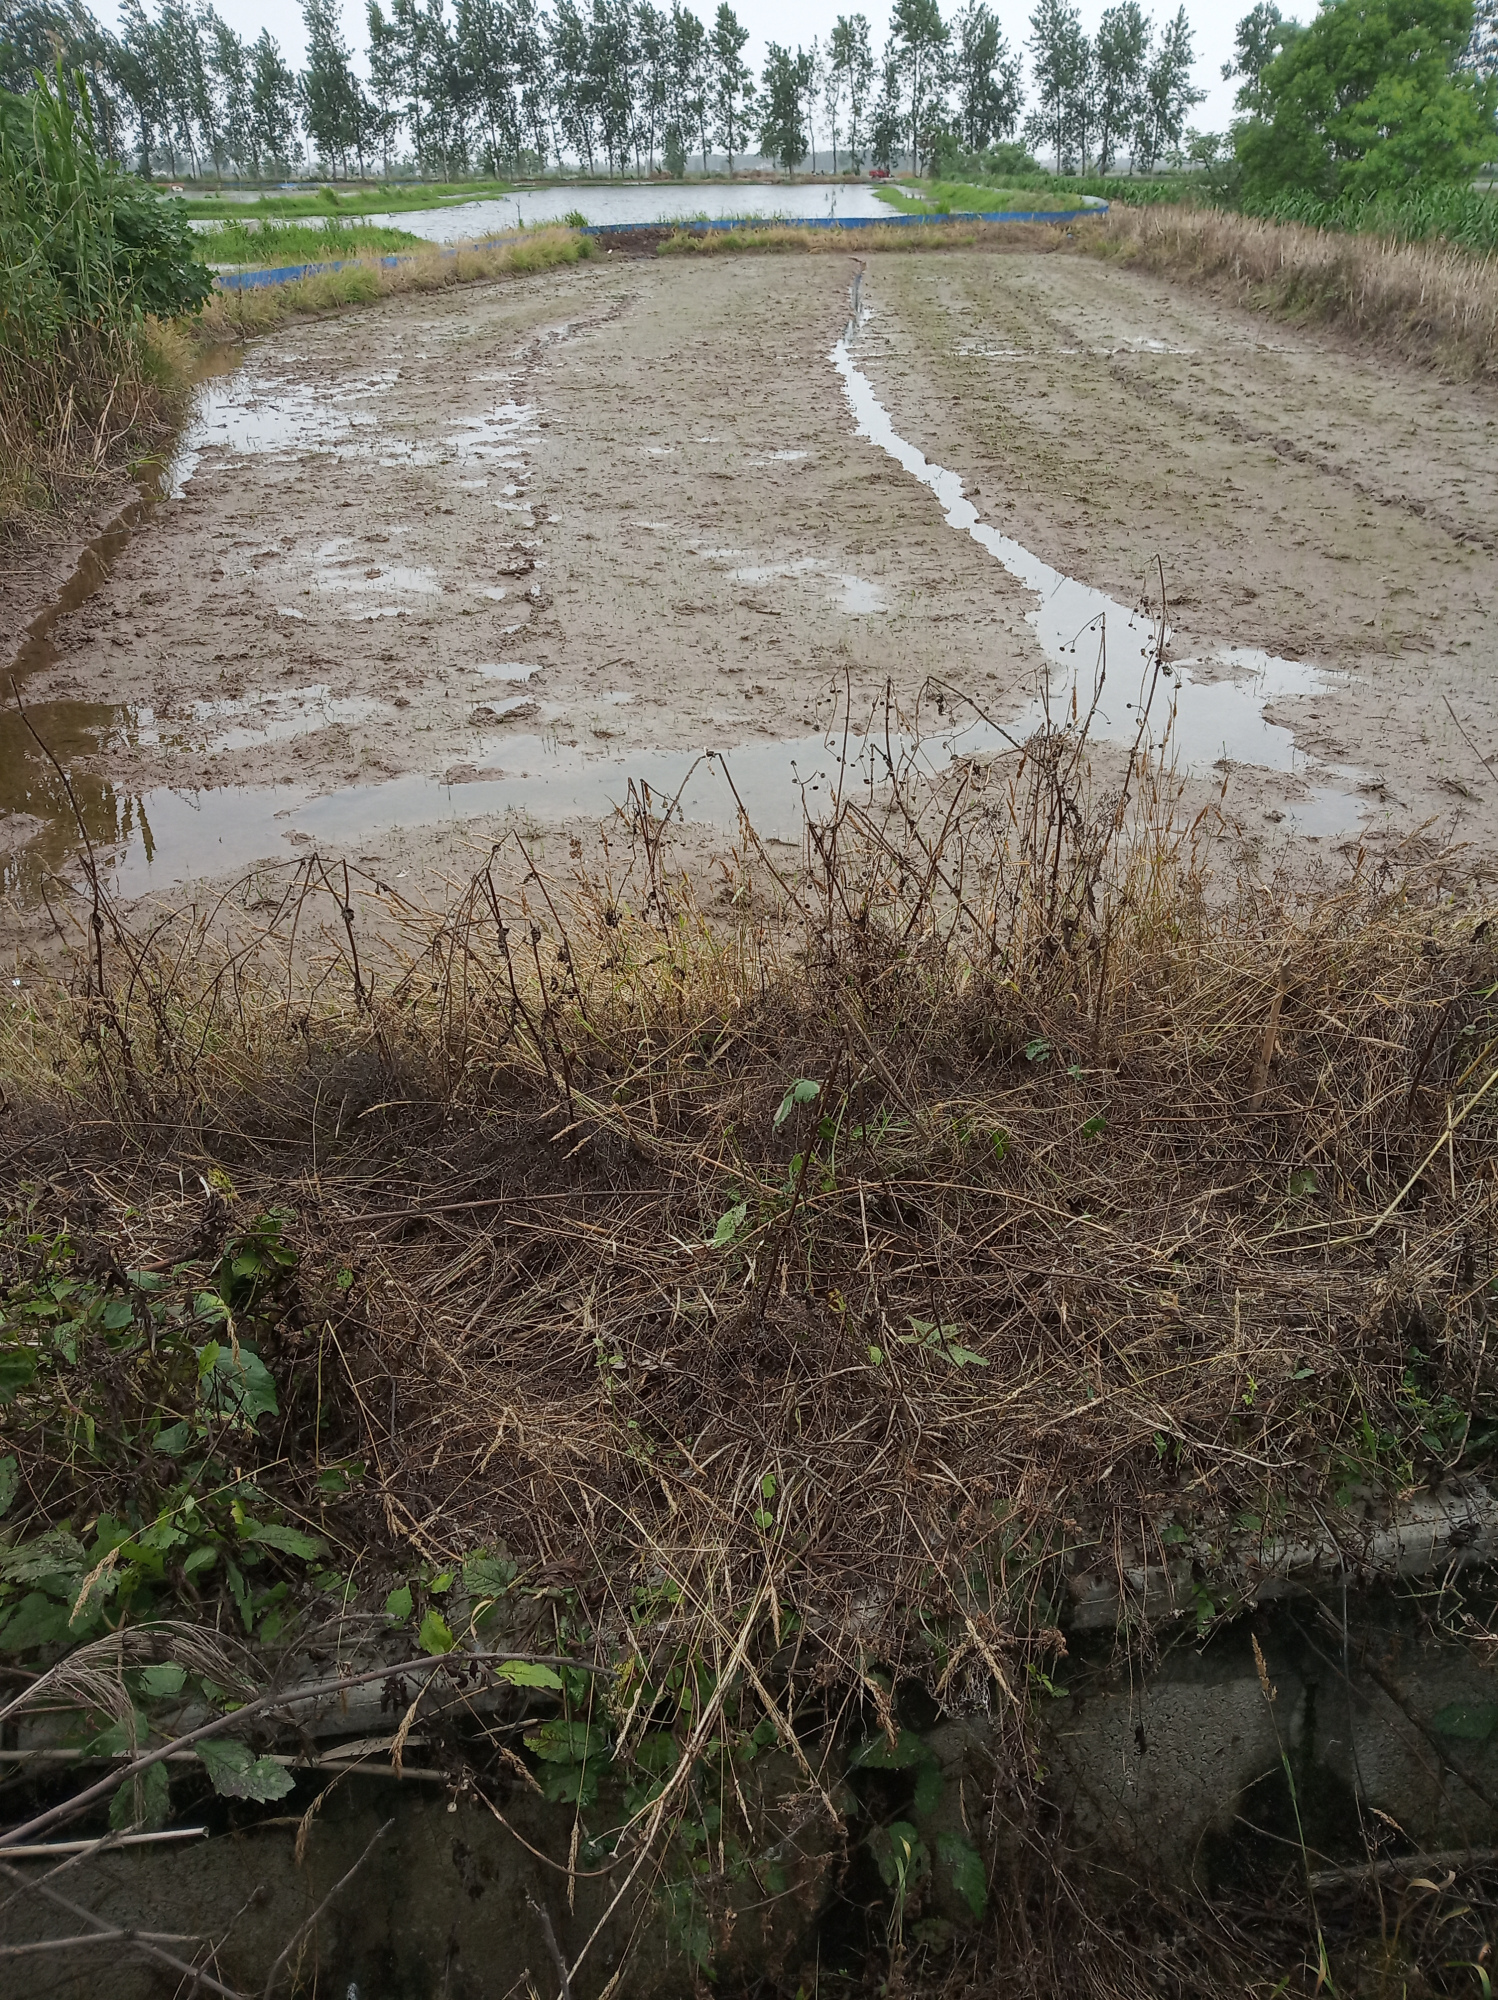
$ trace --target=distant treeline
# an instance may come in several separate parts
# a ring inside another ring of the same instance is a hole
[[[756,148],[785,169],[928,163],[951,151],[979,152],[1022,131],[1027,145],[1052,151],[1060,168],[1107,173],[1125,160],[1148,171],[1181,145],[1187,114],[1203,93],[1192,89],[1193,35],[1183,6],[1158,32],[1137,0],[1111,6],[1091,40],[1066,0],[1037,0],[1023,51],[1012,48],[987,0],[964,0],[945,18],[936,0],[897,0],[885,49],[876,56],[866,15],[838,15],[826,39],[793,48],[771,42],[759,77],[742,60],[749,35],[726,0],[708,23],[675,0],[550,0],[368,0],[365,75],[342,36],[337,0],[304,0],[306,67],[294,73],[268,30],[248,41],[208,3],[123,0],[119,35],[108,33],[79,0],[0,0],[0,84],[25,91],[34,70],[61,62],[86,74],[102,138],[117,159],[151,175],[282,177],[316,165],[340,174],[391,173],[399,166],[450,179],[477,172],[504,176],[571,160],[591,172],[680,174],[719,151],[733,161]]]

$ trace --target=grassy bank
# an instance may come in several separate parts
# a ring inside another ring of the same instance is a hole
[[[921,181],[922,195],[911,195],[904,186],[890,181],[877,187],[878,198],[904,213],[929,213],[1054,210],[1063,211],[1082,205],[1079,197],[1046,189],[1033,191],[1011,186],[992,186],[961,182]]]
[[[268,221],[256,224],[234,219],[194,233],[201,254],[209,263],[265,266],[320,261],[422,249],[426,240],[398,227],[331,221],[327,224]]]
[[[142,184],[110,167],[94,146],[86,96],[78,108],[64,91],[45,83],[25,99],[0,92],[0,530],[75,499],[102,475],[115,472],[164,443],[181,402],[181,385],[170,364],[169,344],[153,336],[152,323],[191,310],[211,282],[194,256],[187,229]]]
[[[877,250],[890,251],[978,248],[1054,248],[1063,240],[1055,225],[1041,224],[932,223],[928,229],[918,226],[865,227],[856,229],[810,229],[770,223],[764,227],[702,232],[677,229],[658,245],[660,256],[696,256],[758,252],[853,255],[860,256]]]
[[[726,905],[697,902],[653,814],[620,821],[611,876],[507,887],[498,867],[436,912],[369,878],[329,879],[315,858],[258,874],[217,910],[135,933],[108,910],[70,989],[37,987],[4,1016],[10,1200],[7,1437],[20,1467],[19,1529],[156,1506],[181,1452],[232,1453],[291,1512],[314,1502],[316,1466],[331,1457],[380,1467],[381,1497],[356,1523],[370,1545],[406,1538],[435,1559],[501,1541],[522,1572],[571,1554],[600,1579],[656,1567],[692,1605],[718,1603],[722,1572],[773,1575],[782,1616],[808,1617],[855,1676],[830,1609],[860,1603],[858,1645],[914,1674],[935,1673],[974,1615],[974,1566],[987,1573],[985,1619],[1010,1658],[1045,1660],[1060,1637],[1034,1609],[1048,1563],[1108,1567],[1144,1516],[1208,1536],[1235,1519],[1333,1518],[1356,1486],[1387,1495],[1491,1460],[1498,1386],[1484,1331],[1491,1295],[1498,959],[1483,909],[1452,896],[1442,868],[1297,894],[1217,881],[1211,832],[1175,818],[1168,782],[1140,769],[1126,798],[1094,803],[1079,739],[1070,731],[934,794],[914,777],[815,830],[791,876],[742,841]],[[196,1386],[128,1332],[154,1296],[180,1302],[188,1347],[195,1292],[231,1238],[242,1246],[238,1336],[273,1378],[277,1424],[216,1437]],[[123,1310],[88,1318],[65,1343],[25,1303],[60,1275],[59,1258]],[[393,1383],[394,1403],[360,1401],[369,1370]],[[282,1304],[254,1334],[255,1284]],[[142,1604],[174,1586],[141,1574]]]
[[[1236,301],[1296,322],[1327,325],[1464,378],[1498,378],[1498,258],[1479,256],[1442,242],[1405,243],[1247,217],[1216,210],[1175,207],[1133,211],[1117,208],[1077,240],[1086,251],[1183,281],[1208,285]]]
[[[329,187],[301,192],[268,192],[247,201],[201,192],[170,199],[190,219],[346,217],[411,211],[491,198],[513,192],[513,184],[497,180],[480,180],[472,182],[375,185],[344,193]]]
[[[592,240],[576,232],[560,228],[534,231],[492,248],[459,247],[451,252],[429,246],[389,267],[372,257],[362,258],[340,270],[246,292],[215,290],[198,323],[200,337],[210,342],[241,339],[269,330],[300,314],[320,314],[408,293],[429,292],[483,280],[531,274],[582,260],[593,254]]]

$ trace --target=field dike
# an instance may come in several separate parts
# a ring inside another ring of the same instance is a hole
[[[133,931],[97,891],[71,982],[11,1000],[4,1021],[3,1587],[6,1991],[93,1993],[103,1944],[113,1992],[477,1994],[864,1990],[1013,1993],[1465,1992],[1494,1932],[1498,1803],[1488,1570],[1498,1518],[1483,1481],[1495,1441],[1493,1196],[1498,968],[1490,922],[1439,865],[1349,872],[1314,890],[1220,878],[1213,816],[1182,820],[1169,773],[1136,751],[1120,790],[1094,791],[1084,727],[1047,728],[1017,751],[929,784],[892,754],[877,786],[850,772],[790,863],[772,861],[747,823],[714,891],[697,892],[675,855],[672,802],[638,794],[612,829],[604,871],[546,880],[517,845],[436,910],[310,854]]]
[[[1176,279],[1208,284],[1236,300],[1299,322],[1322,323],[1392,349],[1406,359],[1434,364],[1459,379],[1498,377],[1498,257],[1440,241],[1402,242],[1374,234],[1351,234],[1185,206],[1129,208],[1118,205],[1077,240],[1087,250]]]

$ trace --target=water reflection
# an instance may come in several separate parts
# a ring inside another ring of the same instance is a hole
[[[855,304],[856,317],[831,352],[860,434],[878,445],[935,495],[949,526],[970,536],[1039,599],[1028,618],[1050,669],[1048,693],[999,727],[976,721],[960,740],[975,752],[994,749],[1031,734],[1049,714],[1092,713],[1092,734],[1124,746],[1135,742],[1152,687],[1157,688],[1150,716],[1157,740],[1169,715],[1171,744],[1182,772],[1203,775],[1232,762],[1305,776],[1313,763],[1297,745],[1292,730],[1267,720],[1264,706],[1276,698],[1320,694],[1339,684],[1339,676],[1252,649],[1224,645],[1210,656],[1210,665],[1227,670],[1223,678],[1209,676],[1201,659],[1171,661],[1161,694],[1155,679],[1162,634],[1157,620],[1052,567],[1016,540],[981,519],[958,474],[934,462],[896,432],[871,383],[852,359],[851,345],[870,314]],[[1323,785],[1284,806],[1284,824],[1314,836],[1352,831],[1361,822],[1362,803],[1349,792]],[[1355,781],[1359,773],[1334,768],[1328,775]]]

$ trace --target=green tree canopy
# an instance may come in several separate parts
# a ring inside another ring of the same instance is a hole
[[[1304,189],[1327,197],[1371,195],[1417,183],[1462,182],[1495,152],[1495,85],[1464,65],[1473,28],[1473,0],[1327,0],[1306,30],[1292,37],[1256,79],[1257,113],[1237,129],[1237,147],[1246,193],[1255,198]]]

